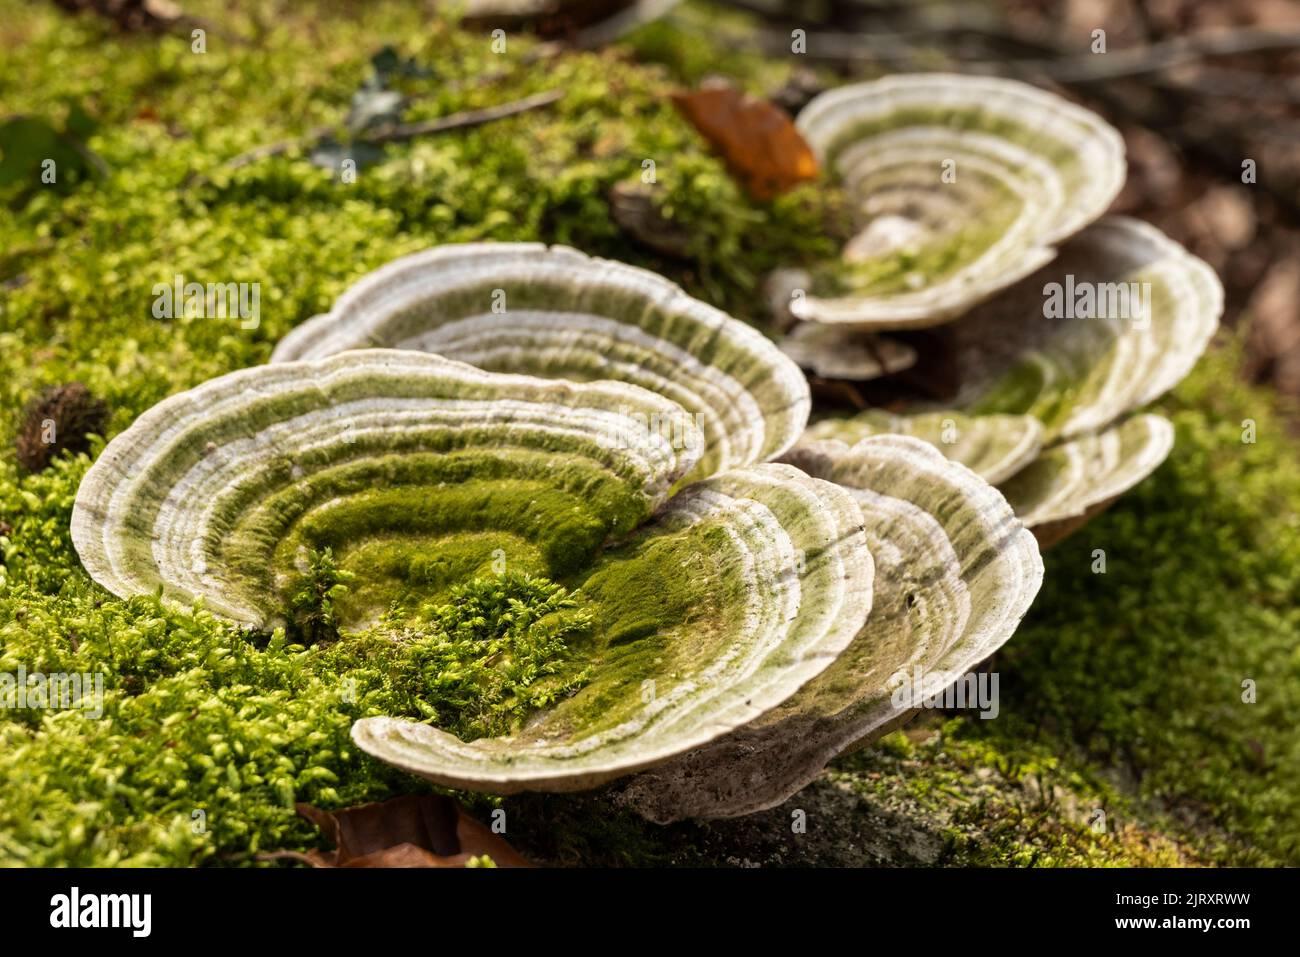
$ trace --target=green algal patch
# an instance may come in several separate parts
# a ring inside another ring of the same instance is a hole
[[[899,862],[968,866],[1178,866],[1199,862],[1193,850],[1140,824],[1131,801],[1100,777],[1064,762],[1041,744],[990,740],[971,734],[974,725],[966,719],[930,715],[885,738],[874,747],[839,761],[830,779],[862,796],[870,805],[894,816],[900,833],[913,830],[924,836],[921,859]]]
[[[812,291],[816,295],[826,297],[850,295],[896,295],[914,291],[922,277],[928,282],[944,279],[976,260],[1004,235],[1007,227],[1013,222],[1020,203],[1008,190],[992,210],[986,210],[979,225],[965,227],[941,234],[935,240],[860,261],[835,260],[814,269]]]

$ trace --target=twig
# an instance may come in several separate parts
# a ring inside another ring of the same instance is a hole
[[[498,106],[465,111],[418,123],[390,125],[358,136],[356,141],[374,145],[401,141],[424,135],[484,124],[549,105],[561,99],[566,93],[562,90],[551,90]],[[334,131],[335,126],[320,126],[309,131],[305,136],[265,145],[238,155],[217,167],[228,171],[237,169],[265,159],[281,155],[313,144]],[[206,175],[195,178],[191,183],[206,180]]]
[[[1163,72],[1175,67],[1209,58],[1261,52],[1293,50],[1300,47],[1300,30],[1281,31],[1252,29],[1238,29],[1196,34],[1106,53],[1067,57],[1059,61],[1047,60],[1017,64],[1022,67],[1028,67],[1065,83],[1091,83]]]
[[[383,128],[372,134],[363,134],[359,139],[363,142],[375,145],[406,140],[418,136],[484,124],[555,103],[566,95],[564,90],[550,90],[516,101],[498,106],[466,111],[418,123],[400,124]]]
[[[1186,76],[1174,73],[1167,77],[1156,78],[1153,82],[1178,92],[1195,94],[1206,97],[1217,97],[1283,104],[1288,103],[1300,103],[1300,78],[1260,74],[1248,71],[1205,67],[1198,70],[1194,75]]]

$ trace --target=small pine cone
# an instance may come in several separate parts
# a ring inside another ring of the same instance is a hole
[[[74,454],[89,449],[88,434],[103,434],[108,418],[108,407],[103,401],[93,395],[83,383],[75,382],[50,388],[26,406],[16,440],[17,458],[22,467],[31,472],[43,471],[58,452],[66,450]]]

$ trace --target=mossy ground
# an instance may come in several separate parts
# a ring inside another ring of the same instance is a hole
[[[656,25],[630,48],[669,65],[636,64],[620,53],[569,55],[529,67],[522,38],[497,56],[486,37],[454,32],[405,4],[342,6],[328,17],[287,4],[220,20],[254,40],[237,44],[210,34],[206,54],[193,54],[188,37],[119,37],[44,5],[0,4],[0,110],[59,120],[75,102],[100,123],[89,144],[112,169],[107,179],[0,203],[0,439],[0,671],[105,672],[105,719],[70,711],[0,713],[0,862],[42,864],[244,863],[259,849],[311,846],[316,835],[291,812],[295,799],[335,808],[424,786],[358,755],[346,735],[352,721],[392,693],[383,668],[354,667],[362,694],[282,639],[259,648],[205,614],[164,612],[152,598],[115,601],[87,581],[68,539],[68,516],[87,457],[63,458],[42,474],[21,475],[12,451],[19,410],[46,385],[81,379],[112,405],[111,434],[164,396],[261,360],[287,328],[324,308],[351,279],[397,255],[438,242],[541,238],[652,266],[739,315],[754,315],[759,278],[773,265],[828,254],[825,198],[806,187],[768,207],[748,202],[665,99],[673,75],[731,68],[754,86],[781,75],[744,56],[712,57],[703,35]],[[1162,405],[1178,423],[1178,447],[1158,474],[1047,557],[1047,582],[1028,620],[996,662],[1002,699],[997,720],[928,714],[879,746],[843,759],[821,781],[780,808],[743,821],[658,828],[638,823],[595,798],[527,797],[506,800],[510,837],[536,857],[567,862],[1104,864],[1300,862],[1300,596],[1300,458],[1269,395],[1236,385],[1234,343],[1225,343]],[[562,103],[487,127],[412,140],[347,185],[295,155],[222,171],[222,160],[342,117],[377,48],[392,42],[435,72],[412,83],[412,119],[503,102],[545,89],[566,88]],[[637,179],[653,158],[666,210],[695,237],[691,262],[660,261],[629,242],[610,221],[603,195],[614,182]],[[195,282],[261,282],[261,322],[252,330],[233,320],[152,318],[153,286],[179,274]],[[1242,442],[1244,419],[1254,420],[1256,442]],[[1105,549],[1106,573],[1094,573],[1095,549]],[[1244,681],[1254,682],[1255,704],[1242,702]]]

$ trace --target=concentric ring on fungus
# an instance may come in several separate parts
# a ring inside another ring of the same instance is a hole
[[[580,689],[530,716],[513,734],[464,742],[416,721],[379,717],[357,722],[353,738],[369,754],[443,784],[496,791],[580,789],[657,763],[755,719],[831,664],[852,639],[871,608],[873,565],[854,495],[785,464],[759,464],[726,471],[671,493],[703,448],[698,430],[680,448],[646,422],[686,413],[659,394],[617,381],[578,383],[495,373],[413,350],[348,351],[326,359],[266,365],[223,376],[160,402],[110,443],[82,481],[73,511],[72,540],[93,579],[123,597],[160,590],[165,601],[184,605],[202,599],[215,614],[263,629],[281,622],[305,553],[327,546],[355,579],[340,625],[362,628],[435,573],[443,586],[492,574],[499,551],[509,567],[547,576],[580,597],[594,624],[569,650],[587,669]]]
[[[918,328],[946,323],[1050,261],[1057,245],[1100,216],[1118,193],[1126,174],[1123,139],[1103,118],[1052,93],[1014,80],[951,74],[904,74],[837,88],[815,97],[798,115],[797,126],[824,165],[837,173],[854,202],[861,230],[845,247],[841,262],[814,275],[813,288],[790,304],[791,312],[800,319],[878,329]]]
[[[689,478],[699,478],[730,468],[770,460],[788,449],[800,435],[810,410],[809,388],[798,367],[757,330],[686,294],[680,287],[659,275],[619,262],[595,258],[568,247],[528,243],[482,243],[443,246],[400,258],[361,278],[341,295],[331,311],[294,328],[276,347],[271,361],[320,358],[347,349],[377,346],[435,353],[489,370],[577,381],[615,379],[661,393],[701,420],[706,450]]]

